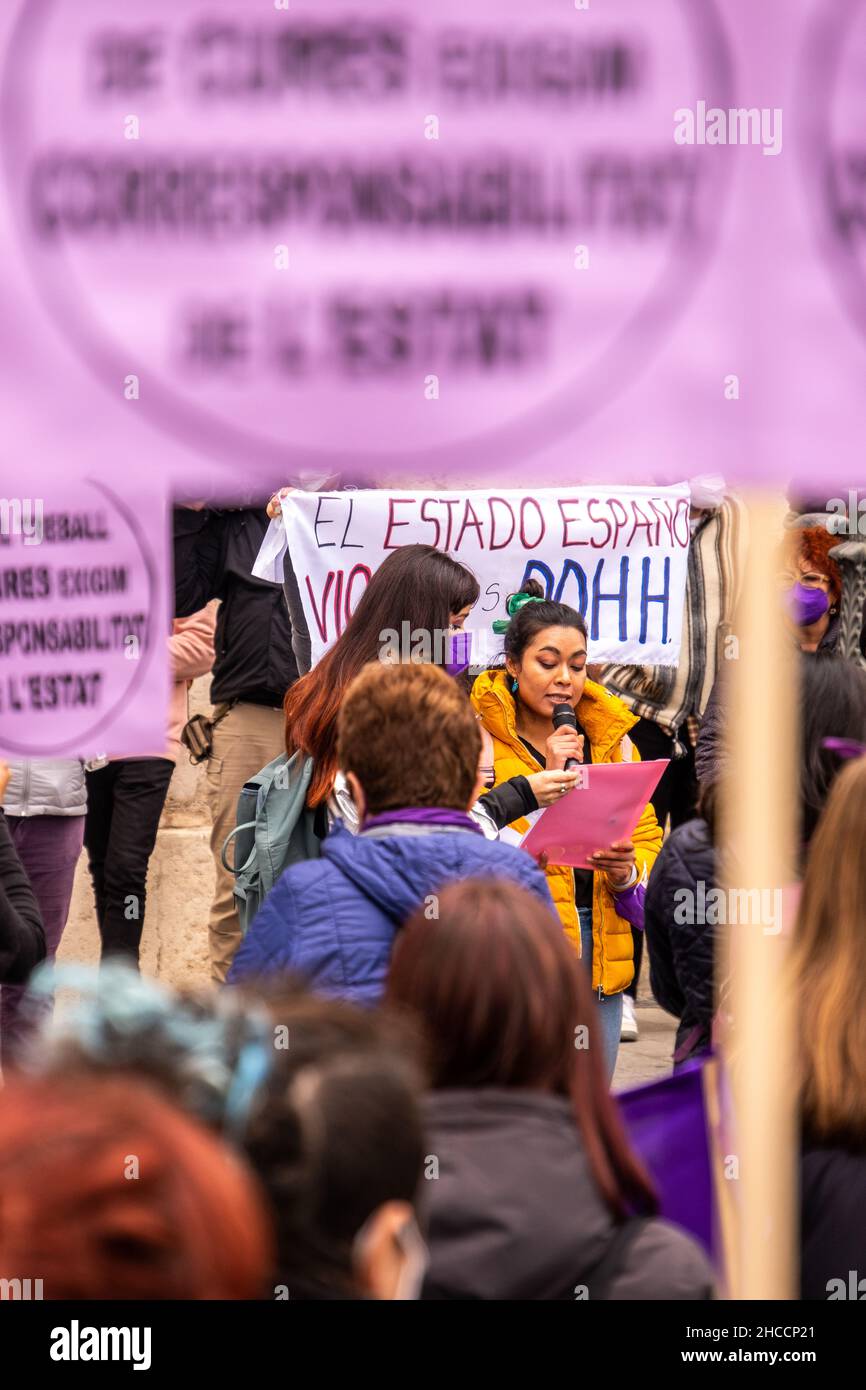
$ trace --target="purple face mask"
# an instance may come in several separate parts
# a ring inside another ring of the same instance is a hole
[[[448,654],[443,667],[449,676],[455,677],[467,669],[471,664],[472,632],[457,630],[448,633]]]
[[[821,589],[809,589],[798,582],[784,591],[784,599],[790,616],[797,625],[804,627],[809,626],[819,620],[829,609],[829,596]]]

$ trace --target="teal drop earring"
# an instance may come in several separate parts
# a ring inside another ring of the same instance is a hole
[[[518,691],[518,681],[515,677],[511,683],[511,693],[515,695]]]

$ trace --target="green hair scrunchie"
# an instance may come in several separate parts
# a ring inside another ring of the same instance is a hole
[[[510,624],[510,619],[518,613],[522,607],[531,602],[540,602],[547,601],[542,597],[528,594],[522,591],[509,596],[506,603],[506,612],[510,615],[508,619],[493,620],[492,629],[496,634],[502,634],[506,632]]]

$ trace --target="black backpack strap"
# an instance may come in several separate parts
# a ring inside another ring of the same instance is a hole
[[[616,1227],[613,1236],[600,1260],[583,1281],[587,1287],[589,1301],[609,1300],[611,1288],[616,1278],[621,1274],[634,1243],[652,1218],[644,1216],[632,1216]]]

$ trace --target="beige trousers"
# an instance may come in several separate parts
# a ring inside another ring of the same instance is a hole
[[[223,984],[241,940],[241,932],[233,895],[234,876],[223,868],[220,856],[225,839],[235,827],[238,797],[244,783],[285,750],[283,710],[239,701],[214,728],[212,754],[207,763],[207,794],[212,819],[211,846],[216,872],[214,897],[209,918],[209,940],[212,978],[215,984]],[[233,844],[225,857],[233,864]]]

